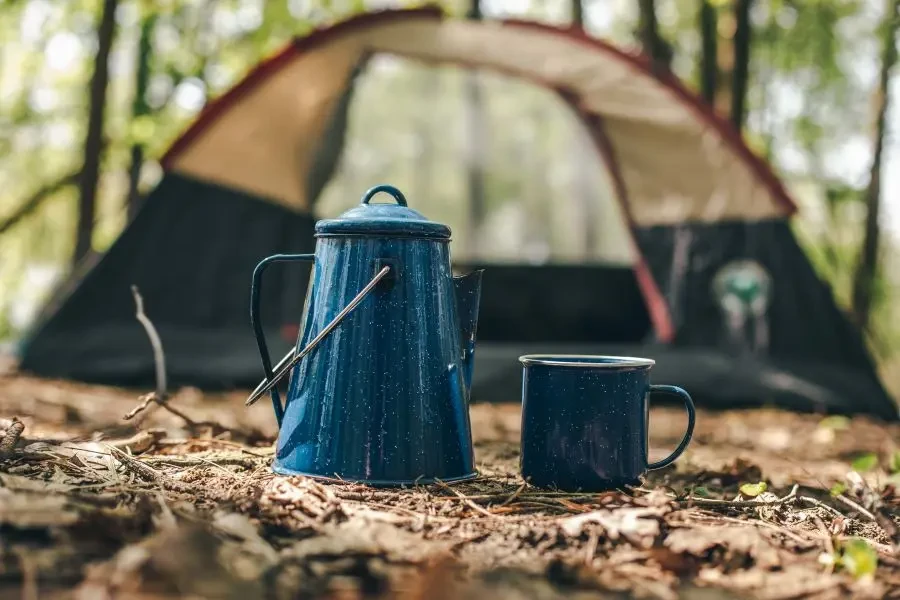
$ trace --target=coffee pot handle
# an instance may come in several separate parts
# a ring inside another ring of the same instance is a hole
[[[383,192],[391,195],[400,206],[406,207],[408,206],[407,201],[403,193],[395,187],[387,184],[382,184],[370,188],[364,195],[361,201],[362,204],[368,205],[373,197],[379,193]]]
[[[675,396],[682,400],[686,409],[688,418],[688,422],[686,431],[678,447],[668,456],[661,460],[648,465],[648,470],[656,470],[667,466],[671,464],[684,452],[691,440],[693,434],[695,423],[695,408],[691,397],[688,392],[681,388],[676,386],[666,385],[650,385],[650,394],[663,394]]]
[[[274,375],[271,360],[260,317],[260,300],[262,276],[269,265],[276,262],[315,262],[315,254],[278,254],[263,259],[255,268],[252,278],[250,308],[250,317],[258,345],[265,374],[267,380],[271,380]],[[280,428],[284,410],[277,388],[272,387],[270,393],[277,422]]]
[[[297,351],[293,349],[286,354],[273,369],[259,318],[259,292],[262,273],[268,264],[280,260],[313,260],[315,255],[276,255],[266,259],[259,264],[254,272],[251,294],[251,319],[256,335],[264,365],[266,377],[256,388],[245,402],[246,407],[251,405],[269,390],[271,394],[277,422],[280,428],[284,410],[275,386],[294,366],[321,343],[372,291],[380,281],[386,277],[392,270],[390,265],[376,259],[375,266],[380,269],[372,279],[302,350]]]

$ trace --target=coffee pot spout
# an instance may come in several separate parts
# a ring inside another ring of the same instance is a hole
[[[483,270],[477,270],[462,276],[458,276],[453,279],[462,348],[462,371],[466,397],[468,399],[471,387],[476,341],[476,335],[481,294]]]

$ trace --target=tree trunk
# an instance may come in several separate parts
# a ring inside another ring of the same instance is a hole
[[[717,47],[718,38],[717,27],[717,11],[708,0],[701,0],[699,12],[699,28],[701,40],[700,71],[700,78],[701,96],[710,106],[714,106],[718,74]]]
[[[156,19],[155,15],[148,7],[144,6],[145,13],[142,20],[140,36],[138,44],[134,96],[132,104],[132,123],[150,114],[150,109],[146,101],[146,96],[150,73],[150,61],[152,57],[152,36]],[[131,147],[131,162],[129,168],[129,183],[127,199],[127,214],[130,221],[137,211],[140,202],[139,183],[145,152],[144,140],[138,139]]]
[[[479,84],[477,71],[468,71],[465,80],[465,99],[467,123],[467,136],[469,144],[467,156],[467,184],[470,206],[469,214],[470,250],[473,259],[477,256],[479,233],[480,227],[485,217],[486,209],[484,171],[486,140],[486,122],[481,88]],[[483,17],[480,0],[473,0],[467,18],[480,21]]]
[[[900,21],[900,0],[887,0],[887,11],[883,25],[883,32],[881,66],[878,87],[875,92],[875,123],[873,145],[873,156],[870,171],[870,180],[864,196],[867,210],[863,243],[854,277],[852,310],[856,322],[863,330],[869,327],[873,287],[877,271],[880,237],[879,219],[880,215],[881,175],[886,128],[886,117],[888,113],[890,100],[889,89],[891,73],[897,61],[896,35]]]
[[[745,109],[748,86],[751,37],[750,11],[753,0],[735,0],[735,19],[736,27],[734,37],[734,65],[732,75],[731,121],[736,131],[741,131],[745,117]]]
[[[672,49],[659,34],[655,8],[655,0],[639,0],[639,13],[638,36],[644,53],[649,56],[655,69],[662,71],[670,70],[672,55]]]
[[[413,197],[420,198],[427,198],[432,192],[432,188],[434,184],[432,167],[435,160],[435,151],[432,136],[431,118],[430,114],[424,114],[419,117],[416,127],[416,135],[418,147],[413,164]],[[429,68],[419,71],[418,69],[412,73],[417,79],[416,83],[419,88],[418,94],[424,106],[430,107],[439,102],[440,94],[437,88],[440,83],[440,76],[438,71]]]
[[[94,63],[94,68],[89,87],[89,110],[86,136],[84,146],[84,161],[79,180],[79,206],[75,248],[73,256],[73,263],[77,263],[90,252],[96,209],[96,197],[103,144],[102,143],[107,84],[109,78],[108,61],[115,33],[115,16],[118,0],[104,0],[102,14],[98,31],[98,48]]]
[[[572,26],[579,30],[584,30],[584,7],[581,0],[571,0]]]
[[[598,218],[591,186],[590,172],[592,168],[591,159],[595,154],[585,141],[583,133],[584,125],[578,118],[574,125],[575,130],[572,137],[570,149],[572,153],[572,162],[575,166],[575,187],[574,191],[581,214],[584,237],[583,245],[586,258],[592,257],[597,245],[598,236],[597,229],[597,222]],[[583,0],[571,0],[572,26],[580,31],[584,31],[584,9]]]

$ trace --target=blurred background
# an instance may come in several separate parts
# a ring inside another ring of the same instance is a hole
[[[158,158],[206,105],[293,37],[364,11],[415,4],[366,1],[265,0],[2,0],[0,18],[0,339],[9,341],[21,336],[55,285],[86,255],[107,249],[140,205],[141,196],[161,178]],[[895,135],[900,119],[897,61],[898,0],[484,0],[476,4],[453,0],[440,6],[460,18],[518,18],[576,27],[628,50],[647,53],[659,69],[670,70],[740,129],[749,146],[773,165],[801,207],[793,228],[821,276],[831,283],[840,304],[864,330],[886,384],[896,396],[900,393],[900,149]],[[529,261],[533,263],[632,262],[627,232],[603,170],[576,118],[551,92],[511,78],[450,67],[428,68],[387,56],[377,56],[358,85],[350,111],[347,144],[337,171],[316,206],[316,217],[332,217],[358,202],[361,192],[374,183],[389,182],[405,190],[416,209],[453,227],[453,256],[472,261]],[[586,225],[579,208],[586,197],[594,203],[599,225]]]

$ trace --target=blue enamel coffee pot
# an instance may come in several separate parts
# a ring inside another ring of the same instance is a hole
[[[248,399],[248,405],[269,391],[280,428],[273,468],[277,473],[345,479],[379,486],[462,480],[476,476],[467,401],[472,374],[482,270],[453,278],[449,251],[450,229],[409,208],[403,194],[393,186],[381,185],[368,190],[359,205],[335,219],[319,221],[316,226],[316,254],[270,256],[259,263],[253,275],[251,294],[251,322],[256,333],[266,378]],[[260,283],[265,267],[277,261],[311,261],[313,270],[296,347],[273,369],[259,316]],[[284,406],[275,385],[286,374],[290,374]],[[380,191],[391,195],[396,203],[370,203]]]

